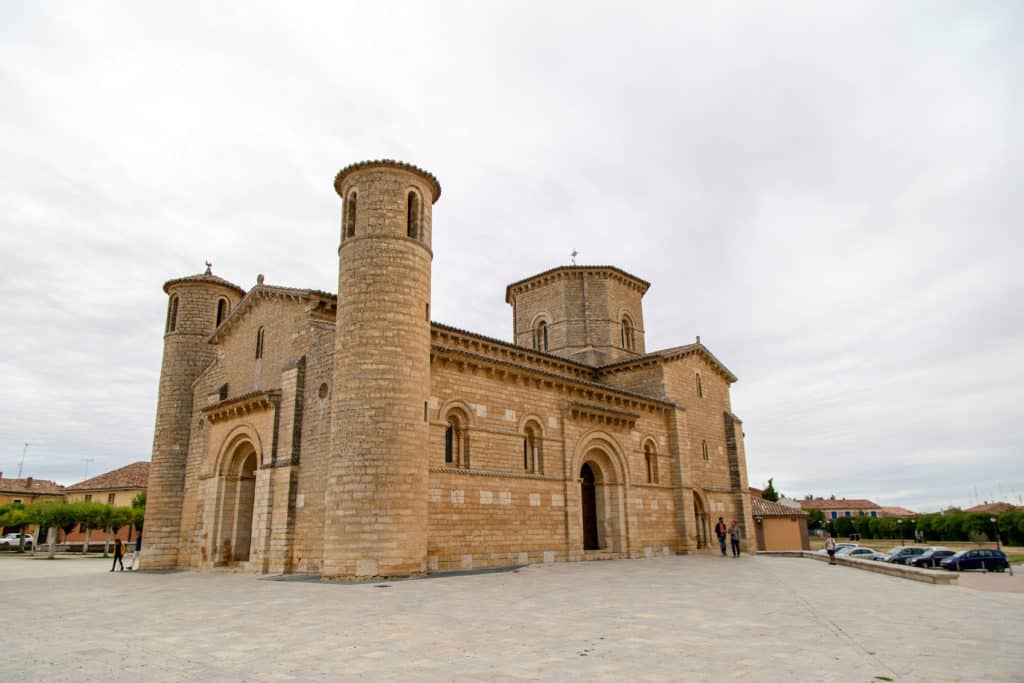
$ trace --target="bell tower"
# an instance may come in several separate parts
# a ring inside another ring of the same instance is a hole
[[[338,172],[333,186],[342,200],[342,215],[332,401],[332,422],[327,481],[323,575],[344,578],[411,575],[426,571],[427,530],[428,426],[425,413],[430,389],[430,313],[432,206],[440,194],[440,184],[430,173],[400,161],[382,160],[352,164]]]
[[[204,273],[168,281],[163,288],[168,297],[168,301],[155,428],[148,487],[144,535],[145,551],[141,560],[141,569],[169,569],[176,567],[186,462],[191,431],[193,383],[202,371],[213,361],[215,354],[207,339],[227,314],[242,298],[244,291],[236,285],[212,274],[209,263]]]

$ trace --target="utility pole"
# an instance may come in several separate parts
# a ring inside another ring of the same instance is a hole
[[[88,479],[88,467],[90,462],[94,461],[94,458],[82,458],[85,463],[85,469],[83,479],[83,481],[87,479]]]
[[[18,473],[17,478],[21,478],[22,474],[25,457],[29,443],[25,442],[23,449],[23,453],[19,465]]]

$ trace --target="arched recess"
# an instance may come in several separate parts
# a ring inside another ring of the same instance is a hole
[[[709,547],[710,531],[709,510],[706,496],[694,488],[693,495],[694,518],[697,548],[700,549]]]
[[[212,546],[210,556],[217,565],[249,561],[252,552],[254,511],[256,507],[255,494],[256,473],[260,468],[263,458],[262,442],[258,433],[252,425],[237,425],[224,439],[209,469],[215,481],[214,522],[211,538]]]
[[[529,413],[521,419],[519,432],[522,436],[522,461],[523,470],[528,473],[543,474],[544,470],[544,433],[542,419]]]
[[[645,482],[649,483],[659,483],[661,479],[659,469],[659,457],[656,440],[652,437],[648,436],[642,440],[642,449],[644,460],[643,464],[644,466]]]
[[[444,424],[443,453],[443,466],[465,469],[470,468],[470,431],[475,425],[473,410],[468,403],[460,399],[450,399],[441,406],[440,413],[441,420]]]
[[[628,541],[625,498],[628,473],[623,454],[614,439],[602,432],[593,432],[581,439],[573,455],[570,470],[577,479],[576,513],[574,517],[577,532],[573,534],[577,550],[594,550],[624,554],[628,553]],[[596,549],[587,527],[591,524],[596,527]],[[594,519],[584,518],[592,514]]]

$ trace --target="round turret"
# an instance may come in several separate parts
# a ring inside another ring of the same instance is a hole
[[[441,192],[435,177],[411,165],[387,160],[360,163],[344,168],[335,178],[335,188],[343,201],[334,364],[332,439],[328,477],[323,575],[340,577],[409,575],[426,571],[427,527],[428,427],[425,411],[430,389],[430,298],[432,205]]]
[[[208,264],[204,273],[168,281],[163,288],[168,297],[163,353],[145,520],[145,538],[146,550],[142,562],[143,569],[167,569],[176,567],[185,469],[192,414],[193,382],[214,358],[214,353],[208,342],[209,337],[243,296],[244,291],[233,283],[213,275]]]

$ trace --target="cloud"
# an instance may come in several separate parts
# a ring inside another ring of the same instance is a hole
[[[164,7],[121,7],[115,12],[68,3],[0,8],[0,128],[7,162],[0,169],[0,329],[7,353],[0,363],[8,388],[0,402],[0,468],[14,470],[24,441],[32,442],[25,468],[36,476],[76,481],[88,456],[103,470],[149,456],[167,279],[199,271],[209,258],[217,273],[248,288],[262,271],[272,283],[335,289],[339,204],[330,184],[338,167],[363,158],[396,157],[429,168],[445,188],[434,211],[433,311],[435,319],[510,340],[504,284],[565,262],[574,248],[584,263],[612,263],[653,282],[644,307],[648,348],[672,346],[699,335],[738,376],[732,407],[744,420],[751,483],[773,477],[783,492],[861,496],[916,508],[968,502],[983,490],[1024,491],[1020,461],[1024,323],[1016,310],[1022,294],[1020,100],[1021,48],[1012,30],[1023,19],[1016,3],[702,6],[654,3],[623,10],[609,3],[522,3],[499,6],[423,3],[222,6],[187,2]]]

